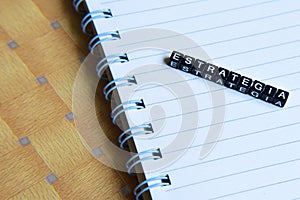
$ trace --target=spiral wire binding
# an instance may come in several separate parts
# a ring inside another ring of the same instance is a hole
[[[171,185],[170,179],[168,175],[150,178],[137,185],[134,190],[134,194],[137,200],[147,191],[153,188]],[[149,160],[154,160],[161,159],[162,155],[160,149],[152,149],[138,153],[133,156],[127,161],[126,166],[128,174],[132,174],[134,167],[143,162]],[[124,149],[124,144],[130,139],[137,135],[141,135],[150,134],[154,132],[151,124],[149,123],[133,127],[126,130],[119,136],[118,140],[121,148]],[[113,17],[112,13],[110,9],[105,9],[101,10],[97,10],[89,13],[84,16],[81,22],[82,31],[86,34],[93,34],[92,30],[88,29],[90,23],[97,19],[109,18]],[[127,54],[113,54],[103,58],[97,63],[96,68],[97,74],[100,79],[106,68],[115,63],[120,63],[129,62]],[[140,109],[146,108],[143,100],[132,100],[120,104],[113,109],[111,113],[112,122],[116,125],[116,119],[123,113],[129,110]],[[121,39],[120,35],[118,31],[109,31],[111,32],[106,32],[95,35],[90,41],[88,45],[90,52],[95,55],[95,48],[104,42],[111,40]],[[104,87],[103,92],[107,100],[109,100],[109,96],[116,88],[137,84],[135,77],[131,76],[132,77],[125,77],[113,80]],[[84,0],[73,0],[73,5],[76,11],[82,14],[87,12],[80,7],[84,2]],[[142,189],[145,185],[146,187]]]
[[[103,90],[103,94],[105,95],[105,99],[108,100],[109,100],[109,95],[116,89],[120,87],[129,86],[136,84],[137,84],[136,80],[134,76],[126,76],[128,77],[124,77],[113,80],[105,86]]]
[[[171,185],[170,179],[168,175],[164,175],[166,176],[160,176],[151,178],[146,180],[142,182],[138,185],[135,187],[134,192],[135,197],[136,195],[136,200],[139,200],[139,197],[145,192],[153,188],[167,186]],[[143,189],[141,189],[144,185],[146,185],[148,186]],[[154,182],[152,185],[151,182]],[[139,188],[140,190],[138,193]],[[161,182],[156,182],[159,181]]]
[[[110,9],[106,9],[102,10],[98,10],[87,13],[83,18],[81,22],[81,26],[82,30],[85,34],[91,34],[93,33],[92,30],[87,30],[87,26],[93,21],[97,19],[110,18],[114,17],[113,16],[112,13]]]
[[[145,108],[145,104],[144,104],[143,100],[131,100],[120,104],[113,109],[111,113],[112,122],[115,124],[116,124],[116,120],[118,116],[125,112],[129,110],[141,109]],[[125,108],[124,107],[124,106],[129,106]],[[123,108],[120,110],[118,109]]]
[[[161,159],[162,157],[162,155],[160,149],[149,149],[151,150],[144,151],[136,154],[129,159],[126,164],[127,171],[129,175],[132,175],[132,172],[133,168],[142,162],[148,160],[154,160]],[[142,157],[143,156],[145,157]],[[137,161],[134,161],[135,160]]]
[[[120,35],[118,31],[108,31],[110,32],[106,32],[95,35],[90,41],[88,45],[90,52],[95,55],[96,54],[95,52],[95,48],[100,44],[106,41],[112,40],[116,40],[121,39]]]
[[[100,79],[102,75],[108,66],[115,63],[120,63],[129,62],[129,58],[128,58],[127,54],[112,54],[114,55],[110,55],[103,58],[97,63],[96,68],[97,74]]]
[[[85,13],[85,10],[80,10],[80,5],[85,1],[83,0],[73,0],[73,6],[77,12],[82,14]]]
[[[144,124],[130,128],[126,130],[118,137],[118,141],[121,149],[124,149],[124,145],[127,141],[135,136],[140,135],[152,134],[154,132],[152,127],[151,123],[147,123],[149,124]]]

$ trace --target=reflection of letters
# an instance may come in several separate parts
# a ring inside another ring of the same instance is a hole
[[[252,91],[251,94],[252,96],[258,98],[259,97],[259,93],[255,91]]]

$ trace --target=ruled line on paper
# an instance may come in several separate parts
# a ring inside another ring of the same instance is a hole
[[[158,7],[150,9],[141,10],[133,12],[126,13],[113,16],[116,17],[121,17],[135,14],[148,12],[155,11],[159,10],[172,8],[175,7],[179,7],[185,5],[186,5],[201,3],[209,0],[195,0],[197,1],[192,1],[183,3],[170,5],[161,7]]]
[[[206,43],[201,45],[203,47],[210,46],[222,43],[234,41],[247,38],[253,37],[266,34],[273,33],[280,31],[291,29],[292,29],[296,28],[300,26],[300,24],[294,24],[296,25],[292,25],[278,28],[275,29],[271,29],[267,31],[264,31],[247,35],[237,37],[229,39],[217,41],[215,42]],[[191,47],[187,49],[182,49],[185,50],[191,49],[195,48],[198,48],[198,46],[194,46],[196,47]]]
[[[210,91],[203,92],[190,95],[184,96],[183,97],[170,99],[158,102],[156,102],[145,104],[148,106],[152,106],[158,104],[167,103],[173,101],[182,100],[188,98],[190,98],[196,96],[203,95],[211,93],[218,92],[224,90],[230,90],[227,88],[223,88],[225,89],[218,89]],[[256,99],[251,99],[253,98],[246,100],[238,101],[235,103],[240,103],[249,101],[253,101]],[[298,88],[289,90],[290,91],[296,91],[300,89],[300,88]],[[272,79],[267,79],[270,80]],[[279,75],[278,77],[280,77]]]
[[[247,50],[245,51],[241,51],[236,53],[220,56],[211,58],[211,61],[221,59],[226,58],[243,54],[245,54],[258,51],[263,50],[269,49],[282,46],[291,44],[298,43],[300,41],[299,39],[297,40],[293,40],[276,44],[271,45],[258,48],[254,49]],[[130,60],[135,60],[152,57],[153,56],[157,56],[168,55],[168,53],[159,53],[157,54],[144,56],[135,58],[131,58]],[[190,50],[194,48],[194,47],[189,48],[181,49],[182,50]],[[202,47],[205,47],[205,45],[202,45]],[[195,48],[199,48],[199,46],[195,47]],[[178,51],[180,51],[179,49]]]
[[[219,89],[208,91],[206,91],[194,94],[188,95],[178,98],[169,99],[161,101],[149,103],[148,101],[146,104],[147,107],[152,106],[157,104],[168,103],[168,102],[180,100],[192,97],[203,95],[211,93],[218,92],[224,90],[224,91],[229,90],[231,91],[232,89],[225,87]],[[296,71],[298,72],[294,72],[277,76],[263,79],[260,81],[266,81],[273,80],[279,78],[291,76],[300,74],[300,71]],[[164,87],[180,83],[193,81],[195,80],[199,80],[199,78],[197,77],[195,78],[189,79],[185,81],[181,81],[169,83],[164,85]],[[135,92],[143,91],[151,89],[163,87],[161,86],[153,86],[149,87],[142,89],[135,90]],[[299,89],[300,88],[296,88],[294,89],[290,89],[290,91],[294,91]],[[246,101],[248,101],[247,99]]]
[[[199,77],[195,77],[181,81],[177,81],[169,83],[164,84],[164,86],[168,86],[180,83],[184,83],[197,80],[203,80]],[[298,72],[287,73],[289,74],[283,74],[278,76],[266,78],[261,80],[262,81],[270,80],[278,78],[285,77],[293,75],[296,75],[300,73],[300,71],[296,71]],[[161,87],[163,86],[157,85],[155,86],[154,86],[143,88],[136,89],[135,92],[143,91]],[[208,91],[197,94],[193,94],[193,96],[195,95],[206,94],[215,91]],[[216,91],[227,90],[230,88],[223,87],[223,88],[215,90]],[[146,105],[150,105],[152,104],[148,104]],[[172,69],[171,67],[170,69]],[[177,100],[176,98],[175,100]]]
[[[261,64],[252,65],[248,66],[235,69],[236,70],[243,70],[253,68],[260,66],[271,64],[273,64],[279,62],[290,60],[297,58],[300,58],[300,55],[295,55],[297,56],[288,57],[281,59],[271,61],[265,62]]]
[[[249,19],[223,25],[214,26],[209,28],[200,29],[188,32],[182,33],[187,36],[189,36],[188,35],[197,33],[202,32],[218,29],[247,23],[251,22],[255,22],[258,21],[275,17],[282,16],[290,14],[299,12],[300,10],[300,9],[295,9],[293,10],[288,11],[277,13],[278,14],[266,15],[266,16]],[[142,41],[129,43],[122,45],[118,46],[121,47],[128,46],[138,44],[136,43],[150,42],[165,39],[178,37],[182,36],[181,34],[177,34],[175,35],[166,37],[162,37],[153,39],[150,39]],[[128,30],[133,29],[148,27],[149,28],[150,26],[159,25],[160,23],[159,24],[155,24],[145,25],[140,27],[132,28],[128,28]],[[126,29],[124,30],[119,30],[120,32],[124,31],[128,31]]]
[[[154,138],[151,139],[153,140],[159,138],[166,137],[177,134],[181,134],[185,132],[188,132],[198,130],[205,128],[209,128],[209,127],[233,122],[245,119],[247,119],[264,115],[269,114],[280,112],[282,112],[286,110],[294,109],[300,107],[300,103],[299,105],[292,106],[285,108],[278,109],[266,112],[264,112],[256,114],[246,116],[233,119],[227,120],[220,122],[219,122],[212,124],[202,126],[194,128],[183,130],[179,133],[177,131],[175,132],[167,133],[163,135],[157,136]],[[195,111],[193,112],[197,112],[199,111]],[[180,116],[182,116],[181,114]]]
[[[300,120],[299,122],[283,125],[275,127],[262,130],[251,132],[246,134],[238,135],[237,136],[220,139],[216,141],[212,142],[204,143],[198,145],[194,145],[190,147],[186,148],[177,149],[172,151],[166,152],[164,152],[164,156],[165,155],[178,152],[179,151],[188,150],[200,147],[206,145],[214,143],[219,143],[227,141],[232,140],[249,136],[255,135],[272,131],[277,129],[281,129],[293,126],[299,125],[300,124]],[[178,167],[180,168],[171,169],[171,171],[175,171],[182,168],[186,168],[184,167]],[[195,164],[193,165],[189,165],[187,166],[192,166],[197,165],[199,164]],[[170,171],[169,169],[168,171]]]
[[[249,35],[244,35],[246,36],[240,35],[239,37],[231,38],[224,40],[219,40],[224,38],[219,37],[217,40],[218,40],[220,41],[216,41],[216,39],[212,40],[213,41],[208,41],[208,43],[201,45],[204,46],[202,45],[207,46],[213,46],[213,48],[217,48],[220,46],[214,46],[212,45],[222,44],[229,45],[232,43],[230,42],[236,41],[242,43],[245,41],[241,39],[247,38],[251,38],[250,37],[254,39],[258,38],[258,39],[262,38],[257,36],[261,35],[265,35],[264,36],[261,37],[276,37],[281,34],[284,35],[284,33],[290,33],[289,30],[293,30],[291,32],[292,34],[298,32],[298,29],[295,30],[294,28],[298,28],[300,25],[300,24],[297,24],[293,26],[294,25],[288,26],[286,25],[288,25],[292,23],[296,23],[296,21],[293,22],[293,20],[289,20],[292,22],[287,22],[289,23],[285,24],[284,25],[287,27],[281,27],[283,24],[282,24],[271,26],[275,29],[271,30],[267,30],[263,31],[261,29],[259,30],[259,28],[257,29],[254,28],[256,31],[260,31],[262,32],[256,33],[253,32],[255,31],[249,31],[252,33]],[[249,190],[245,191],[247,190],[240,191],[237,193],[225,194],[229,192],[229,191],[225,191],[224,190],[225,195],[216,197],[212,199],[216,199],[225,197],[234,195],[240,193],[242,193],[254,190],[263,188],[270,187],[274,185],[282,184],[294,181],[298,181],[300,178],[300,176],[298,179],[298,177],[295,179],[284,180],[286,179],[279,180],[282,182],[272,183],[274,184],[269,184],[269,181],[268,184],[270,185],[263,185],[263,183],[257,182],[261,184],[254,185],[252,186],[257,188],[249,188],[251,189],[245,188]],[[130,13],[129,14],[130,11],[130,7],[129,7],[123,11],[124,14],[115,15],[114,17],[122,17],[129,16],[128,18],[124,18],[125,22],[127,19],[134,20],[134,17],[138,15],[134,15],[136,14],[144,12],[151,12],[156,10],[154,9],[143,10],[139,10],[137,9],[141,9],[138,7],[134,10],[138,10],[139,11],[135,11]],[[218,53],[221,55],[216,54],[214,55],[215,59],[222,59],[222,55],[223,56],[224,56],[223,58],[226,58],[227,56],[234,56],[243,54],[250,53],[251,51],[251,49],[247,50],[248,48],[245,46],[246,47],[242,46],[243,47],[240,52],[238,52],[234,53],[234,49],[231,53],[233,54],[230,54],[228,53],[230,53],[231,52],[226,52],[226,51]],[[219,30],[220,32],[237,28],[244,27],[243,25],[239,26],[240,25],[236,24],[238,26],[236,26],[232,24],[233,25],[229,25],[224,27],[225,28],[219,27],[220,28],[215,27],[215,28],[213,27],[209,27],[214,29],[210,29],[214,31],[209,32],[209,29],[207,29],[207,31],[208,32],[203,32],[206,31],[206,30],[201,30],[204,34],[202,35],[206,36],[204,35],[212,33],[217,33]],[[280,57],[290,56],[288,58],[284,58],[280,59],[278,58],[279,56],[277,58],[277,60],[269,61],[267,63],[265,59],[263,62],[265,62],[265,64],[262,64],[264,65],[269,64],[280,62],[284,61],[289,60],[295,61],[296,64],[298,60],[293,60],[300,57],[300,55],[297,56],[289,54],[288,56],[285,52],[282,54],[280,54]],[[288,109],[290,109],[290,112],[286,113],[286,114],[290,113],[294,114],[292,113],[297,113],[298,109],[299,110],[298,108],[300,105],[296,105],[296,106],[293,105],[293,107],[287,107],[283,109],[279,109],[275,111],[277,112],[279,113],[274,114],[274,116],[271,115],[273,114],[269,114],[273,112],[263,113],[258,115],[262,115],[266,114],[266,117],[268,117],[272,118],[278,116],[278,114],[282,114],[278,112],[280,112],[280,111],[284,111],[283,112]],[[271,20],[277,21],[278,19],[281,22],[284,18],[285,20],[285,17],[292,19],[292,17],[297,16],[295,15],[299,13],[294,12],[292,13],[297,13],[292,15],[285,14],[279,15],[283,17],[272,16],[274,17],[267,18],[265,19],[269,19],[268,20],[260,21],[264,24],[266,23],[264,22],[268,22],[270,21],[272,24]],[[244,66],[244,63],[242,67],[241,64],[237,70],[240,70],[253,68],[257,67],[262,66],[262,65],[256,64],[253,61],[246,61],[248,62],[247,65],[249,64],[253,64],[250,66],[251,65],[247,66]],[[154,54],[149,56],[145,56],[139,57],[135,59],[136,58],[131,59],[132,61],[134,60],[136,60],[141,61],[136,63],[140,64],[138,63],[143,63],[143,59],[147,57],[163,55],[170,56],[168,55],[164,53],[165,54]],[[130,1],[125,2],[124,0],[105,0],[103,4],[115,3],[120,2],[124,2],[124,4],[128,2],[130,5]],[[156,99],[156,100],[160,102],[151,102],[153,103],[149,102],[150,103],[152,103],[147,105],[147,106],[152,105],[158,104],[167,103],[171,100],[176,100],[174,99],[160,101],[158,100],[162,100],[160,99]],[[125,28],[128,28],[126,27],[130,28],[131,25],[134,29],[134,27],[138,27],[139,24],[131,23],[129,21],[128,25],[126,25],[124,29],[123,30],[127,30]],[[258,17],[262,15],[268,15],[269,13],[269,15],[272,13],[265,12],[265,14],[262,10],[261,14],[254,14],[254,12],[252,17]],[[198,31],[196,30],[198,29],[194,29],[192,30],[186,29],[188,30],[182,30],[185,31],[191,31],[186,33],[189,34],[190,34],[190,36],[197,36],[195,35],[191,35],[192,34],[197,34],[198,32],[194,32],[194,30]],[[223,8],[224,10],[222,10],[214,12],[214,14],[218,14],[218,12],[220,12],[219,14],[223,13],[221,12],[228,12],[228,10],[236,9],[238,8],[230,8],[226,10],[225,8]],[[155,20],[151,20],[143,22],[145,24],[144,28],[145,27],[149,26],[145,23],[149,23],[151,26],[151,24],[155,24],[156,20],[154,19]],[[297,119],[293,117],[289,119],[291,120],[289,121],[284,121],[287,123],[291,123],[297,120],[300,120],[298,119]],[[281,12],[286,11],[289,9],[291,9],[289,6],[285,7],[283,6],[281,10]],[[250,17],[247,17],[248,18],[245,17],[242,18],[241,16],[240,18],[238,17],[234,19],[236,20],[240,20],[244,19],[247,20],[247,18],[250,20],[251,20]],[[281,46],[284,45],[286,45],[282,43],[286,40],[281,39],[278,37],[281,43],[277,42],[279,43],[277,44]],[[177,17],[183,17],[188,15],[186,14],[182,14],[180,15],[176,15],[172,18]],[[278,76],[274,77],[265,79],[263,80],[269,80],[281,77],[283,76]],[[237,104],[240,103],[240,104],[247,101],[249,100],[246,100],[246,101],[232,102],[232,104],[233,106],[235,102]],[[273,145],[274,147],[276,143],[279,144],[277,143],[282,142],[284,141],[282,141],[278,141],[274,142],[268,145]],[[265,51],[262,53],[267,52],[265,53],[270,53],[269,55],[273,55],[271,53],[273,52],[272,50],[268,50],[266,51]],[[233,110],[237,109],[235,108],[239,109],[240,108],[239,106],[243,107],[242,106],[244,105],[237,105],[236,107],[232,107]],[[163,69],[157,70],[157,72],[161,70],[175,70],[168,67],[165,68],[167,69]],[[255,24],[256,21],[250,21],[249,20],[249,25],[252,25],[251,26]],[[174,4],[175,7],[177,6],[175,4],[176,4],[174,0],[174,2],[169,1],[171,2],[168,1],[167,3],[172,4]],[[163,132],[168,132],[166,131],[170,132],[175,130],[173,129],[168,129],[170,130],[166,130]],[[192,81],[198,79],[200,79],[196,77],[196,78],[191,79],[188,81]],[[194,2],[195,2],[195,3],[200,1],[200,0],[198,1],[188,0],[186,1]],[[273,9],[272,11],[273,15],[275,12],[280,12],[278,11]],[[274,124],[274,126],[277,126],[282,125],[282,121],[280,124]],[[295,89],[289,91],[296,91],[300,89],[300,88],[297,88]],[[180,184],[187,184],[190,182],[184,182],[186,183],[181,182]],[[158,9],[162,9],[160,10],[167,8],[165,7],[160,7],[162,8],[156,8]],[[248,24],[245,23],[248,23],[248,22],[247,22],[242,23],[246,26],[248,26]],[[267,49],[271,49],[272,47],[270,46],[268,47],[264,47]],[[188,96],[182,97],[184,98],[188,98],[192,96],[190,95]],[[246,135],[243,136],[241,135],[237,136],[236,137],[246,137]],[[256,60],[256,63],[258,62],[262,62],[263,61],[261,60]],[[287,37],[286,39],[298,39],[296,38],[291,38]],[[210,15],[208,12],[208,15],[206,16],[211,15],[212,17],[213,13],[212,11]],[[162,23],[164,23],[163,20],[169,20],[167,19],[161,19]],[[298,194],[294,193],[293,196],[299,196]],[[297,4],[295,4],[295,7],[293,9],[297,9]],[[273,5],[278,5],[276,4],[270,4],[270,8]],[[121,6],[119,6],[117,8],[117,5],[116,5],[117,9],[119,7],[120,11],[121,10]],[[160,12],[158,13],[163,15],[165,11],[164,12]],[[207,93],[200,92],[203,94],[206,94],[211,92],[205,92]],[[260,165],[256,165],[256,167],[261,166],[263,165],[261,163]],[[268,6],[261,6],[261,8],[265,8]],[[183,21],[181,22],[179,22],[179,24],[182,23],[187,23]],[[249,101],[253,101],[256,99],[248,99],[250,100]],[[233,117],[237,117],[240,116],[241,118],[241,115],[237,115]],[[266,3],[267,4],[268,4],[267,2],[273,2],[271,1],[266,1],[266,0],[265,1]],[[275,50],[274,48],[274,51],[278,51],[276,50],[281,48],[276,48]],[[297,95],[298,97],[298,93],[294,96],[298,98]],[[298,176],[300,175],[293,174],[293,176]],[[225,27],[230,27],[228,26],[233,26],[227,29]],[[292,54],[296,54],[298,52],[296,51]],[[284,32],[280,32],[278,31],[283,31],[286,30],[288,30]],[[234,137],[232,137],[231,138],[232,140],[236,138]],[[261,146],[265,146],[264,143],[261,143],[264,145],[259,145]],[[263,130],[259,130],[261,131],[257,131],[260,132],[265,131]],[[294,157],[291,159],[295,159],[298,157]],[[225,139],[229,140],[229,138],[224,138],[225,141]],[[226,156],[223,154],[219,155],[222,156]],[[269,33],[271,33],[276,33],[273,35]],[[197,47],[190,47],[193,48],[199,48]],[[296,103],[298,102],[293,101],[294,103],[292,104]],[[187,163],[181,163],[184,164],[188,164],[189,162]],[[233,12],[234,15],[237,12]],[[259,48],[262,45],[258,45]],[[242,114],[244,115],[248,114],[246,113]],[[242,170],[240,169],[236,169],[240,171]],[[144,8],[142,9],[146,9],[145,7],[146,7],[145,5]],[[257,51],[253,49],[252,51],[255,52],[253,51]],[[175,83],[169,83],[172,84],[177,84]],[[208,109],[213,109],[211,108],[205,108]],[[257,133],[252,133],[253,134],[259,134]],[[158,4],[156,5],[154,6],[156,6],[160,5]],[[177,5],[179,7],[182,5]],[[278,6],[276,7],[275,8],[275,9],[279,7]],[[143,14],[139,15],[137,16],[143,16],[141,15]],[[234,21],[232,20],[231,22],[233,23]],[[121,35],[122,35],[122,29],[121,31]],[[200,93],[196,95],[201,95]],[[297,108],[296,110],[291,110],[294,109]],[[282,126],[280,126],[283,128],[286,128]],[[245,5],[248,6],[250,7],[250,5]],[[269,58],[272,59],[276,59],[274,58]],[[295,68],[290,68],[293,69],[295,70]],[[153,72],[154,72],[154,70],[150,71]],[[191,6],[193,6],[192,4],[191,2]],[[255,4],[259,4],[261,3],[257,3]],[[266,26],[266,28],[268,27],[270,26]],[[233,36],[229,36],[227,37],[231,37]],[[285,44],[288,45],[292,43],[290,43],[289,44]],[[281,73],[279,72],[277,73],[279,74]],[[216,90],[214,91],[218,91],[220,90]],[[196,180],[194,181],[198,181],[200,180]],[[268,76],[267,74],[264,75]],[[243,169],[245,170],[248,168]],[[252,23],[250,23],[250,22],[254,22]],[[175,22],[174,25],[176,25]],[[276,30],[275,28],[273,27],[276,27]],[[178,98],[175,99],[178,100]],[[267,163],[270,164],[270,163],[271,162]],[[172,185],[175,186],[175,185],[176,184]],[[234,192],[232,191],[230,191],[230,192]],[[124,13],[127,12],[128,12],[128,13]],[[219,15],[222,16],[224,15]],[[205,19],[207,18],[202,18]],[[174,24],[169,24],[172,25]],[[265,34],[270,34],[268,35]],[[268,67],[270,66],[265,66]],[[282,72],[284,73],[283,70]],[[148,73],[150,72],[145,72]],[[145,73],[140,73],[143,74]],[[292,87],[294,86],[289,86]],[[288,105],[291,106],[292,106],[292,105]],[[269,147],[264,147],[267,148]],[[227,174],[222,174],[225,175]],[[263,2],[264,0],[262,0]],[[110,6],[109,4],[108,6]],[[171,4],[170,6],[172,6]],[[254,4],[253,6],[255,6]],[[244,5],[243,7],[245,7]],[[132,8],[131,10],[133,10]],[[261,20],[263,20],[262,18]],[[257,21],[259,21],[258,19]],[[170,23],[172,23],[171,21]],[[229,21],[228,23],[230,23]],[[208,23],[207,25],[209,25]],[[210,26],[212,26],[211,24]],[[203,26],[202,28],[204,28]],[[293,41],[289,41],[291,42]],[[283,44],[281,45],[279,44]],[[288,47],[290,47],[289,45]],[[263,46],[262,48],[264,48]],[[237,58],[239,58],[238,56]],[[275,71],[277,72],[277,70]],[[214,92],[213,90],[212,92]],[[181,97],[180,99],[182,99]],[[235,100],[237,100],[236,98]],[[295,100],[294,98],[293,100]],[[203,105],[202,107],[204,107]],[[275,108],[273,109],[275,110]],[[266,108],[265,110],[267,110]],[[255,113],[254,111],[253,113]],[[297,123],[299,123],[298,121]],[[279,128],[278,126],[277,128]],[[274,127],[273,129],[275,129]],[[247,131],[249,132],[249,130]],[[249,134],[251,134],[249,133],[247,133]],[[195,146],[194,148],[196,148]],[[286,157],[285,159],[287,159]],[[279,162],[278,160],[277,162]],[[209,173],[208,171],[207,173]],[[228,171],[227,173],[229,173]],[[291,178],[290,176],[289,178]],[[244,187],[243,189],[245,189]],[[294,200],[296,200],[295,198]],[[227,6],[228,8],[228,5]],[[204,15],[205,17],[205,14]],[[216,24],[215,25],[216,27]],[[228,55],[225,54],[228,54]],[[233,55],[234,54],[236,55]],[[296,126],[296,123],[295,124]],[[221,143],[221,140],[220,141]],[[231,172],[232,174],[232,171]],[[259,186],[261,187],[258,187]],[[154,193],[155,195],[155,192]],[[171,195],[172,197],[172,194]]]
[[[214,159],[188,165],[172,169],[170,169],[164,172],[161,173],[164,173],[171,172],[180,170],[201,165],[218,161],[230,158],[232,158],[245,155],[262,151],[267,150],[273,149],[279,147],[287,146],[291,144],[300,143],[300,140],[296,140],[294,141],[293,141],[276,145],[266,147],[258,149],[245,152],[235,154],[221,157],[219,158]],[[300,122],[293,124],[291,124],[284,126],[284,128],[292,126],[296,124],[297,126],[298,124],[299,126]],[[168,154],[169,153],[164,153],[164,155]],[[276,130],[274,127],[272,130]],[[262,133],[266,131],[260,131]],[[269,130],[271,130],[270,128]],[[218,144],[218,141],[217,142]]]
[[[101,3],[104,4],[117,3],[123,1],[127,1],[125,0],[110,0],[112,1],[106,1]]]
[[[266,188],[274,186],[293,182],[298,181],[300,180],[300,176],[299,178],[296,178],[283,181],[278,182],[271,184],[258,187],[249,189],[247,190],[240,191],[238,192],[225,195],[209,199],[210,200],[215,200],[227,197],[232,196],[239,194],[240,194],[253,191]],[[300,198],[296,199],[293,200],[300,200]]]
[[[244,103],[257,100],[257,99],[252,98],[250,99],[238,101],[233,102],[217,106],[206,108],[192,112],[181,114],[179,114],[162,118],[153,119],[152,121],[156,121],[163,120],[170,118],[172,118],[182,116],[186,114],[190,114],[203,111],[210,110],[218,108],[223,107]],[[168,99],[163,101],[148,103],[146,103],[146,107],[148,107],[156,105],[160,105],[164,103],[168,103],[174,101],[182,100],[187,98],[191,98],[193,97],[207,94],[217,92],[224,90],[231,90],[228,88],[222,88],[220,89],[213,90],[211,91],[207,91],[190,95],[188,95],[178,98]],[[294,75],[300,73],[300,71],[298,72],[291,73],[287,75],[282,75],[270,78],[264,79],[262,81],[275,79],[278,78],[286,77],[290,75]],[[294,92],[298,90],[300,90],[300,88],[295,88],[293,89],[289,89],[290,92]]]
[[[300,58],[300,55],[294,55],[296,56],[287,57],[280,59],[278,59],[266,62],[253,65],[251,65],[235,69],[231,69],[237,71],[239,70],[242,70],[256,67],[263,66],[268,64],[272,64],[275,63],[289,60],[297,58]],[[164,67],[166,68],[161,68],[153,70],[151,70],[147,71],[134,74],[136,76],[142,75],[144,74],[156,72],[166,70],[175,70],[169,67]]]
[[[258,3],[251,4],[243,6],[237,7],[231,9],[227,9],[219,11],[208,13],[196,15],[193,16],[180,18],[166,21],[161,21],[156,23],[141,25],[143,26],[138,26],[122,29],[118,30],[121,32],[137,29],[153,26],[158,25],[166,24],[175,22],[184,21],[191,19],[195,19],[201,17],[213,15],[225,13],[230,11],[239,10],[246,8],[258,6],[265,4],[273,3],[278,0],[268,0],[270,1],[265,1]]]
[[[243,51],[235,53],[222,56],[212,58],[212,60],[217,60],[221,59],[235,56],[249,53],[258,51],[262,50],[269,49],[282,46],[286,45],[293,44],[300,42],[300,40],[291,40],[293,41],[289,41],[281,43],[276,44],[263,47],[249,50],[245,51]]]
[[[251,172],[259,171],[260,170],[274,167],[288,164],[300,161],[300,158],[296,159],[290,160],[284,162],[276,163],[271,165],[267,165],[262,167],[254,168],[239,172],[225,175],[224,176],[220,176],[218,177],[205,180],[196,182],[181,186],[172,188],[173,189],[165,190],[167,191],[171,191],[178,190],[183,188],[192,186],[217,180],[230,177],[239,175]],[[299,180],[300,180],[300,178],[296,179]]]
[[[234,41],[241,39],[258,36],[260,35],[272,33],[285,30],[292,29],[299,27],[300,27],[300,24],[296,24],[294,25],[288,26],[274,29],[267,31],[242,36],[223,40],[207,43],[200,46],[204,47],[211,46],[222,43]],[[256,65],[249,66],[238,68],[235,70],[240,70],[257,66],[265,64],[269,64],[281,61],[283,61],[291,59],[300,57],[300,55],[296,55],[296,56],[284,58],[284,59],[275,60],[260,64]],[[161,53],[153,54],[145,56],[133,58],[130,58],[131,61],[138,60],[145,58],[160,56],[164,56],[162,55],[169,56],[170,51],[167,53]],[[151,70],[135,74],[135,75],[139,75],[154,72],[156,71],[169,70],[169,68],[163,68],[165,69],[161,69]],[[195,46],[191,47],[182,49],[178,49],[178,51],[190,50],[191,49],[195,48],[199,48],[199,46]],[[268,47],[264,47],[262,48],[266,48]]]

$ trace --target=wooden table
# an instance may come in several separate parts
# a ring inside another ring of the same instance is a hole
[[[88,37],[81,32],[80,27],[81,16],[74,11],[70,0],[0,0],[0,7],[0,133],[0,199],[120,199],[132,199],[131,190],[135,183],[134,178],[130,178],[127,174],[108,168],[92,156],[82,143],[72,119],[72,89],[74,80],[81,63],[80,59],[88,54],[87,47]],[[110,124],[107,108],[97,108],[108,114],[102,118]]]

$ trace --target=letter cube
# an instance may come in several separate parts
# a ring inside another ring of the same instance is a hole
[[[279,89],[276,94],[273,101],[273,104],[279,107],[284,107],[287,101],[289,96],[289,92]]]
[[[207,64],[207,63],[201,60],[197,59],[196,60],[194,63],[191,73],[197,76],[202,77],[204,69]]]
[[[218,73],[218,69],[219,69],[218,67],[212,64],[207,64],[204,68],[202,76],[204,77],[202,78],[212,81],[214,81],[215,74]]]
[[[228,76],[226,81],[225,86],[229,88],[234,89],[236,90],[239,82],[240,82],[241,75],[237,73],[231,71]]]
[[[184,56],[183,54],[176,51],[173,51],[169,59],[168,65],[171,67],[178,69],[180,65],[181,60],[185,57]]]
[[[185,72],[189,73],[191,72],[194,65],[195,60],[196,59],[190,56],[187,55],[181,60],[180,64],[179,69]]]
[[[269,103],[273,103],[275,94],[276,94],[277,90],[278,89],[269,85],[266,85],[262,93],[260,98],[262,98],[260,99]]]
[[[238,85],[237,88],[238,91],[245,94],[249,94],[248,93],[253,81],[251,81],[253,80],[247,77],[243,76],[242,76]]]
[[[217,72],[214,77],[214,80],[212,80],[216,83],[220,85],[225,85],[228,75],[229,77],[230,71],[224,68],[220,67],[219,67]]]
[[[265,84],[256,80],[255,80],[249,90],[249,93],[248,94],[253,97],[256,98],[260,98],[263,91],[265,87]]]

